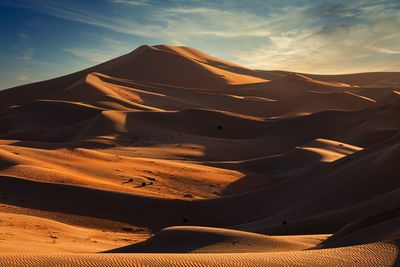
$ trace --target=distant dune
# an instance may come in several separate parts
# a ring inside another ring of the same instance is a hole
[[[0,266],[327,266],[399,266],[400,130],[400,72],[383,72],[336,75],[321,75],[279,71],[252,70],[205,54],[193,48],[162,45],[151,46],[145,45],[128,54],[90,68],[62,77],[0,91]]]

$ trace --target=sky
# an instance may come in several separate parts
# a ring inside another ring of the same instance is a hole
[[[216,57],[231,61],[251,68],[275,70],[280,69],[300,72],[330,74],[378,71],[400,71],[400,0],[354,0],[350,1],[326,0],[213,0],[87,0],[83,1],[73,0],[0,0],[0,89],[52,78],[74,72],[97,64],[127,53],[144,44],[165,44],[191,46]]]

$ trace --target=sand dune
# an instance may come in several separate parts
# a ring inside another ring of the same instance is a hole
[[[103,71],[106,74],[118,76],[124,78],[160,84],[165,84],[193,88],[201,88],[205,87],[212,88],[220,88],[228,85],[257,83],[266,81],[263,79],[241,74],[234,70],[230,71],[220,67],[220,64],[208,64],[208,61],[214,61],[207,56],[198,54],[194,57],[195,51],[189,48],[172,50],[170,48],[161,46],[142,46],[126,56],[120,58],[117,62],[106,67]],[[176,75],[176,69],[180,69],[180,75]],[[158,75],[153,75],[154,71]],[[198,60],[200,56],[202,60]],[[221,66],[225,67],[225,63]]]
[[[143,242],[109,251],[113,253],[207,253],[232,253],[255,252],[292,251],[309,249],[327,237],[323,235],[319,236],[308,236],[280,237],[268,236],[246,232],[224,229],[204,227],[186,226],[172,227],[164,229],[154,236]],[[171,240],[176,241],[171,245]]]
[[[138,255],[116,254],[102,254],[98,255],[90,254],[81,254],[77,256],[73,254],[57,255],[43,255],[39,258],[34,254],[28,254],[24,255],[18,254],[4,254],[1,261],[7,266],[111,266],[126,266],[133,265],[156,266],[224,266],[322,266],[330,265],[337,266],[389,266],[397,264],[396,253],[398,253],[398,242],[393,243],[383,243],[373,244],[328,250],[308,251],[301,252],[269,253],[267,258],[265,253],[213,254],[145,254]]]
[[[2,241],[0,247],[2,253],[43,253],[44,250],[48,253],[58,253],[61,251],[70,253],[97,252],[100,247],[108,249],[130,243],[136,240],[142,240],[149,236],[144,232],[132,233],[107,231],[94,229],[90,229],[83,227],[73,226],[55,221],[38,217],[18,214],[6,213],[1,213],[1,219],[0,226],[1,232],[0,237]]]
[[[274,175],[285,174],[289,173],[292,175],[296,172],[304,172],[308,169],[312,169],[316,167],[316,165],[335,161],[341,158],[361,150],[361,148],[354,146],[330,140],[322,139],[317,139],[306,144],[296,147],[285,154],[281,154],[265,157],[242,161],[222,162],[215,163],[215,165],[231,169],[235,169],[243,171]]]
[[[327,266],[398,266],[400,184],[398,180],[398,161],[400,154],[400,108],[399,87],[400,73],[385,72],[336,75],[320,75],[278,71],[254,70],[210,56],[193,48],[176,46],[158,45],[140,47],[128,54],[90,68],[59,78],[0,91],[0,266],[115,266],[136,265],[159,266]]]

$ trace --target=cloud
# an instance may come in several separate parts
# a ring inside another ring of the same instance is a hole
[[[380,53],[387,54],[400,54],[400,50],[392,50],[388,48],[378,47],[372,47],[372,49],[373,49]]]
[[[101,63],[107,61],[111,59],[129,52],[132,48],[127,44],[104,36],[99,44],[100,48],[96,48],[79,46],[66,48],[63,48],[63,51],[90,62],[93,63]]]
[[[14,79],[14,80],[19,82],[28,80],[30,78],[25,74],[17,74]]]
[[[173,8],[168,8],[166,11],[171,14],[175,13],[182,14],[206,14],[212,12],[219,12],[219,10],[211,8],[199,7],[185,7],[187,8],[181,7],[175,7]]]
[[[19,32],[21,33],[18,33],[18,38],[19,42],[26,42],[30,40],[30,38],[29,34],[23,32]]]
[[[145,6],[150,5],[148,1],[144,0],[135,0],[137,1],[131,0],[110,0],[111,3],[118,4],[122,4],[138,6]]]
[[[13,2],[1,3],[11,6],[30,9],[40,13],[55,17],[99,27],[116,32],[130,35],[154,38],[159,36],[158,34],[162,29],[160,26],[156,25],[143,24],[125,17],[111,17],[108,15],[88,11],[72,4],[67,4],[51,1],[43,1],[38,2],[29,2],[17,3]]]
[[[96,63],[98,63],[106,61],[110,59],[110,55],[106,52],[103,51],[99,49],[95,49],[82,47],[72,47],[70,48],[64,48],[63,51],[67,52],[77,57],[79,57],[91,62]]]
[[[120,33],[136,36],[151,38],[160,38],[169,39],[180,35],[188,36],[192,35],[203,36],[218,36],[226,38],[245,36],[269,36],[268,26],[271,25],[265,19],[246,12],[238,11],[226,11],[214,8],[194,7],[164,7],[148,10],[149,15],[146,21],[135,20],[134,17],[121,16],[111,17],[107,14],[101,14],[97,12],[90,12],[77,6],[64,4],[53,1],[45,1],[41,2],[17,3],[10,2],[9,5],[30,9],[55,17],[99,27]],[[146,1],[111,0],[112,3],[139,5],[145,6],[150,4]]]
[[[269,69],[281,69],[297,71],[323,73],[340,73],[400,69],[400,56],[397,61],[394,57],[400,49],[399,43],[395,41],[400,40],[400,32],[397,31],[400,25],[390,20],[379,20],[364,24],[360,24],[341,26],[325,27],[318,30],[310,30],[295,32],[289,35],[282,35],[270,38],[273,42],[272,45],[265,46],[251,51],[238,53],[237,58],[242,64],[250,66],[254,68]]]
[[[35,48],[31,47],[27,47],[20,50],[18,58],[21,60],[25,61],[29,61],[32,60],[35,53]]]
[[[63,51],[88,61],[98,63],[104,61],[133,49],[128,41],[134,38],[192,46],[211,52],[216,52],[218,56],[255,68],[272,69],[283,69],[308,72],[333,73],[392,69],[400,69],[399,57],[400,45],[400,5],[398,1],[385,0],[371,1],[367,0],[345,1],[330,0],[324,1],[302,1],[301,5],[282,1],[259,1],[244,5],[239,1],[182,1],[178,0],[160,1],[124,0],[107,0],[102,2],[103,9],[88,8],[76,3],[65,4],[59,1],[47,0],[45,1],[8,1],[9,5],[27,8],[52,16],[93,26],[128,35],[121,38],[122,42],[112,44],[112,41],[83,46],[67,47]],[[33,58],[34,50],[30,55],[27,47],[25,59]]]
[[[214,36],[224,38],[251,37],[267,37],[271,35],[270,24],[266,19],[250,13],[232,10],[231,11],[215,9],[216,8],[204,8],[200,7],[196,8],[181,8],[167,8],[154,15],[155,18],[163,24],[167,25],[163,32],[166,37],[179,35],[184,36],[203,36],[207,39],[207,36]]]

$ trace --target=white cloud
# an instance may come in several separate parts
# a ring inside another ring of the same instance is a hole
[[[148,1],[144,0],[135,0],[137,1],[133,0],[111,0],[109,1],[115,4],[122,4],[138,6],[145,6],[150,5]]]
[[[108,53],[107,51],[99,50],[101,49],[96,49],[81,47],[73,47],[69,48],[64,48],[63,51],[67,52],[73,55],[94,63],[98,63],[106,61],[110,59],[113,55]]]
[[[103,37],[99,45],[102,48],[82,47],[75,47],[63,48],[63,51],[67,52],[77,57],[79,57],[87,61],[94,63],[101,63],[109,60],[129,52],[133,49],[131,46],[117,40],[111,39],[112,38]]]
[[[171,14],[175,13],[186,14],[206,14],[212,12],[220,12],[217,10],[212,8],[196,7],[185,7],[187,8],[180,7],[176,7],[174,8],[168,8],[166,11]]]
[[[271,35],[270,26],[270,22],[264,18],[258,16],[247,12],[237,11],[229,11],[212,8],[191,8],[193,7],[186,8],[181,7],[177,8],[167,8],[154,15],[155,19],[163,23],[168,25],[164,34],[171,36],[175,35],[194,36],[214,36],[224,38],[249,37],[267,37]]]
[[[358,72],[380,70],[400,70],[400,60],[394,60],[389,57],[382,56],[377,55],[377,52],[384,54],[398,54],[400,47],[399,43],[396,43],[396,47],[388,48],[396,40],[400,40],[400,32],[397,31],[400,25],[386,21],[376,21],[372,23],[349,26],[341,26],[312,31],[300,32],[296,34],[288,36],[280,36],[272,37],[273,44],[258,48],[251,51],[246,51],[238,52],[236,57],[239,62],[250,67],[262,69],[280,69],[296,71],[320,73],[337,73]]]
[[[304,5],[279,5],[264,14],[246,9],[216,7],[215,3],[193,2],[189,5],[181,1],[169,2],[168,6],[162,5],[149,9],[150,2],[138,0],[108,0],[108,4],[125,5],[124,9],[132,11],[132,16],[103,14],[81,7],[48,0],[48,1],[31,1],[29,5],[23,6],[46,14],[103,28],[116,32],[169,43],[194,46],[209,51],[219,51],[217,55],[254,68],[273,69],[283,69],[308,72],[330,73],[364,71],[370,71],[376,69],[400,69],[400,58],[396,58],[400,51],[400,12],[392,2],[340,1],[336,4],[311,1]],[[114,40],[109,40],[97,45],[95,49],[91,47],[66,47],[64,51],[92,62],[99,63],[134,49],[133,44],[122,43]],[[145,19],[141,16],[133,16],[137,6],[143,6],[147,13]],[[34,50],[29,57],[28,49],[24,58],[32,58]],[[121,7],[115,7],[118,11]]]
[[[103,28],[116,32],[128,34],[130,35],[154,38],[158,37],[162,27],[156,25],[142,24],[126,17],[111,17],[107,15],[103,15],[78,8],[72,5],[65,4],[51,1],[33,3],[28,4],[14,3],[9,3],[8,5],[31,9],[44,14],[68,20],[78,22]]]
[[[393,50],[389,48],[379,47],[372,47],[373,50],[374,48],[377,52],[387,54],[400,54],[400,50]]]

